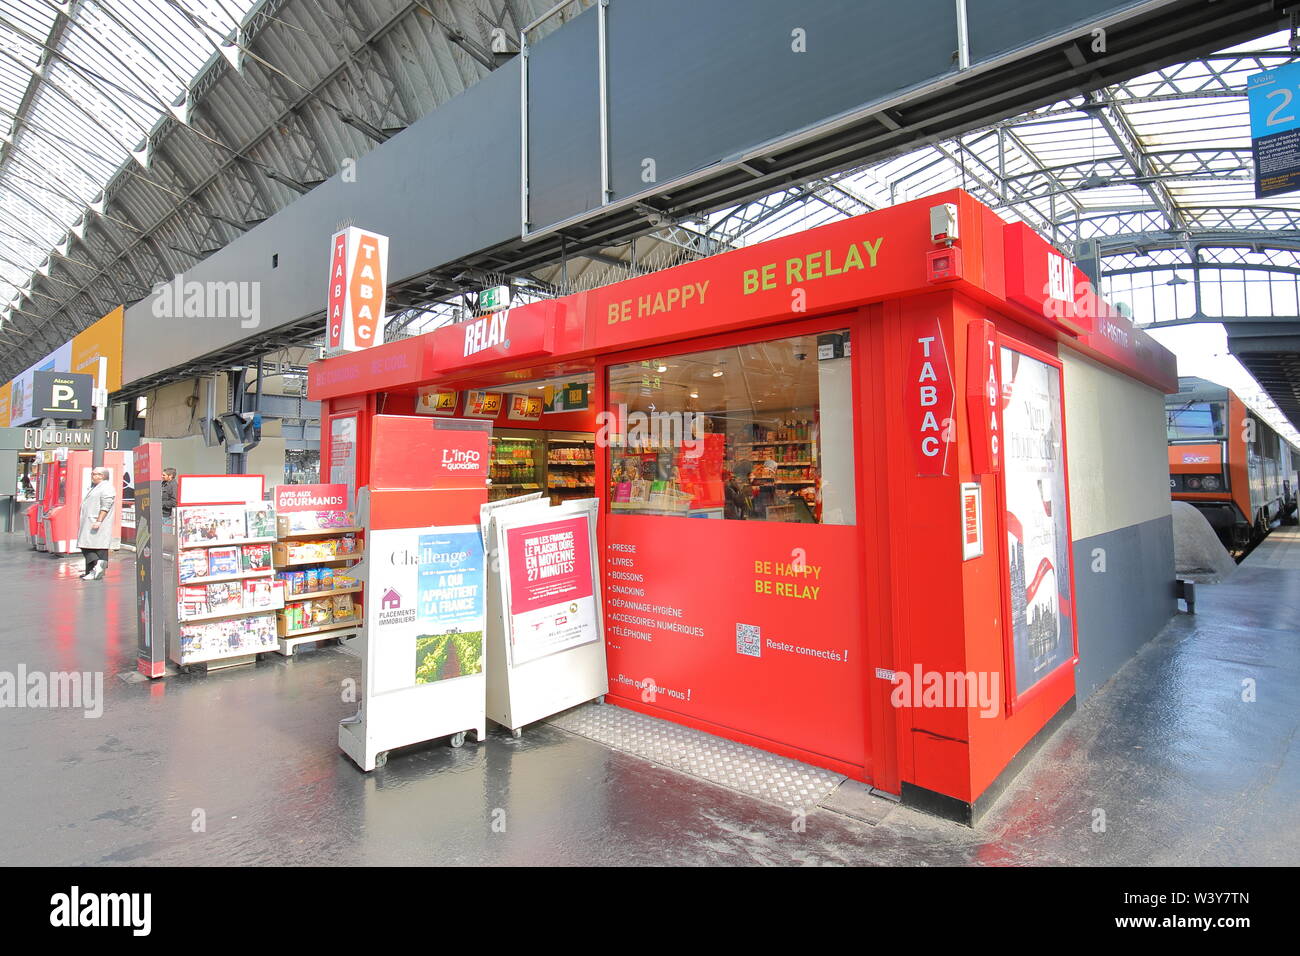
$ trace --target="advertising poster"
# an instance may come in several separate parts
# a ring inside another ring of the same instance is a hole
[[[587,516],[577,516],[543,523],[505,529],[505,543],[509,572],[510,654],[513,667],[542,657],[598,640],[599,636],[591,560],[591,526]]]
[[[485,584],[482,540],[475,526],[445,528],[378,530],[370,532],[368,544],[371,555],[367,587],[367,628],[373,645],[370,650],[376,693],[393,691],[482,672],[483,665],[484,594]]]
[[[349,503],[355,500],[355,493],[357,450],[357,418],[354,414],[330,418],[330,472],[329,479],[330,483],[341,484],[347,487],[347,499]]]
[[[1015,697],[1019,697],[1073,657],[1073,639],[1068,532],[1061,416],[1060,377],[1057,368],[1005,347],[1001,350],[1005,455],[1004,467],[1008,534],[1007,553],[1010,587]]]
[[[427,414],[445,416],[451,416],[455,414],[458,402],[458,391],[441,391],[434,387],[419,389],[415,411],[420,414]]]
[[[511,393],[510,398],[510,403],[507,415],[508,419],[520,421],[530,421],[535,422],[539,420],[543,411],[543,401],[540,395],[534,395]]]
[[[558,387],[548,385],[543,389],[544,409],[545,413],[555,413],[587,410],[588,406],[588,383],[577,382]]]
[[[483,635],[485,623],[485,587],[483,553],[480,535],[472,531],[442,531],[421,535],[419,541],[418,606],[419,633],[415,640],[415,683],[424,684],[483,672]]]
[[[503,406],[503,393],[472,390],[466,392],[465,405],[463,413],[465,417],[476,418],[497,418]]]
[[[155,579],[166,590],[164,582],[165,574],[161,564],[162,526],[160,491],[162,461],[160,443],[143,443],[134,452],[135,486],[134,504],[137,511],[135,532],[136,556],[137,647],[137,668],[143,675],[153,678],[162,677],[165,672],[165,627],[161,605],[153,600]]]

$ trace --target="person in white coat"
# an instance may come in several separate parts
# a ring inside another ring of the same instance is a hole
[[[84,553],[86,570],[82,577],[85,581],[103,578],[107,565],[108,550],[111,543],[111,524],[108,520],[115,501],[114,489],[106,469],[96,468],[91,473],[91,485],[82,501],[80,513],[80,525],[77,545]]]

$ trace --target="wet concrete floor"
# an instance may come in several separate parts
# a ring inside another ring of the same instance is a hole
[[[894,806],[876,826],[820,809],[797,831],[790,811],[543,724],[517,740],[502,733],[455,751],[442,744],[394,756],[385,768],[364,776],[336,748],[336,722],[356,708],[341,695],[344,680],[361,676],[359,660],[332,646],[219,672],[135,684],[116,677],[134,670],[133,559],[128,551],[115,556],[105,581],[81,582],[79,561],[30,552],[17,536],[0,536],[0,671],[104,671],[103,716],[86,719],[80,710],[0,708],[0,864],[745,864],[817,865],[1076,864],[1167,865],[1294,864],[1300,861],[1300,756],[1296,744],[1300,715],[1300,567],[1264,546],[1226,584],[1199,587],[1196,616],[1180,615],[1050,740],[975,830]],[[1254,681],[1256,700],[1242,701],[1243,680]],[[1293,528],[1275,543],[1296,552]],[[1097,809],[1105,811],[1105,832],[1094,830]]]

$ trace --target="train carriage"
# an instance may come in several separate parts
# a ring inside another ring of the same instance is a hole
[[[1241,553],[1264,536],[1277,521],[1289,519],[1296,512],[1297,474],[1300,452],[1250,409],[1228,388],[1198,377],[1181,377],[1179,392],[1166,397],[1171,497],[1191,503],[1201,511],[1229,550]]]

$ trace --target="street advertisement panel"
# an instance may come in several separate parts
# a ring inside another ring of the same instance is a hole
[[[157,443],[142,443],[134,452],[134,499],[135,517],[137,632],[137,669],[148,678],[159,678],[165,675],[166,642],[165,611],[160,597],[167,591],[166,570],[163,564],[163,534],[160,489],[162,477],[161,445]],[[157,581],[159,594],[154,594]]]
[[[373,693],[379,694],[483,673],[484,569],[482,540],[475,525],[444,528],[377,530],[369,532],[370,565],[366,591],[371,597],[366,611]]]
[[[1013,702],[1073,658],[1073,618],[1069,537],[1059,369],[1013,349],[1001,348],[1005,453],[1004,467],[1010,611]]]
[[[593,528],[588,516],[579,515],[505,529],[505,548],[509,569],[508,597],[510,621],[509,662],[512,667],[552,654],[599,640],[599,633],[591,556]]]
[[[330,458],[329,483],[342,484],[347,488],[347,503],[355,502],[357,457],[357,416],[354,414],[331,416],[329,424]]]

